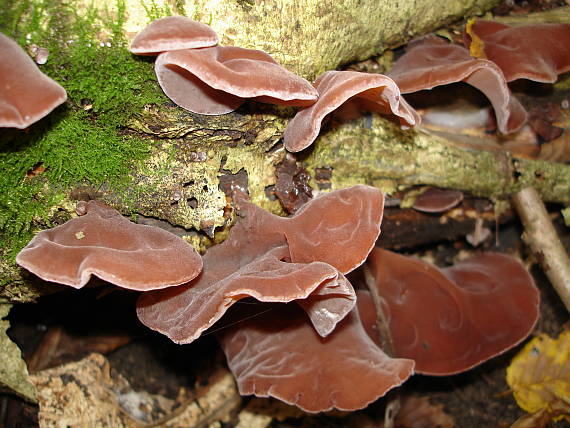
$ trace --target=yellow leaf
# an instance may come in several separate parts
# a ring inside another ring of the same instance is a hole
[[[477,19],[469,19],[465,27],[465,31],[471,38],[471,43],[469,47],[470,55],[475,58],[482,59],[486,59],[486,55],[484,51],[485,44],[483,40],[475,34],[472,28]]]
[[[546,412],[555,420],[565,418],[570,422],[570,413],[565,411],[561,414],[561,409],[570,409],[570,331],[565,331],[555,340],[544,334],[539,335],[532,340],[515,356],[507,370],[507,382],[513,391],[515,399],[520,407],[529,413]]]

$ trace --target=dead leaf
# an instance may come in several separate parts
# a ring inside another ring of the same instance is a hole
[[[515,399],[520,407],[529,413],[538,421],[546,419],[540,413],[546,413],[549,417],[546,422],[550,419],[557,420],[564,418],[570,422],[570,331],[564,331],[556,340],[543,333],[529,342],[513,359],[507,370],[507,382],[513,391]],[[521,423],[521,427],[526,425]]]
[[[431,404],[427,397],[420,397],[412,395],[410,396],[403,396],[401,399],[401,407],[395,421],[395,426],[403,428],[454,428],[455,424],[452,417],[445,413],[442,404]]]
[[[539,159],[547,160],[552,162],[556,162],[565,163],[570,162],[570,131],[566,129],[559,137],[547,143],[542,144],[539,156]]]
[[[28,376],[28,371],[25,363],[22,358],[20,350],[15,343],[12,342],[6,333],[11,324],[8,321],[3,319],[9,314],[12,305],[6,304],[0,304],[0,350],[2,350],[0,356],[0,389],[7,390],[20,396],[31,402],[36,402],[36,391]]]
[[[527,414],[520,418],[514,423],[512,424],[510,428],[543,428],[547,426],[550,421],[558,416],[561,416],[569,413],[570,407],[567,403],[560,403],[560,408],[556,407],[548,411],[544,409],[532,414]]]
[[[96,333],[92,333],[88,335],[76,335],[69,332],[59,326],[55,326],[48,329],[37,348],[28,361],[28,365],[29,371],[33,373],[46,368],[56,366],[71,361],[76,361],[92,353],[107,354],[130,342],[131,337],[124,334]]]

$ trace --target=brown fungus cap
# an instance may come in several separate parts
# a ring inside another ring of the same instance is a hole
[[[429,36],[423,39],[411,44],[406,53],[396,61],[393,68],[388,74],[396,83],[403,94],[426,90],[439,86],[459,82],[464,82],[474,87],[483,93],[489,100],[495,111],[499,131],[506,134],[519,130],[526,121],[527,117],[526,112],[518,100],[511,94],[501,69],[491,61],[472,58],[467,49],[462,46],[451,44],[435,36]]]
[[[141,55],[157,55],[162,52],[175,50],[186,49],[209,47],[217,45],[218,41],[218,35],[208,26],[182,16],[169,16],[154,21],[137,35],[133,40],[130,46],[130,52]]]
[[[371,186],[357,185],[352,187],[336,191],[313,198],[291,217],[283,221],[283,228],[293,262],[303,262],[322,261],[333,266],[343,274],[347,274],[363,263],[373,247],[380,233],[380,226],[382,221],[384,206],[384,195],[377,189]]]
[[[325,337],[355,304],[354,290],[342,274],[348,273],[362,263],[379,235],[383,209],[383,194],[376,189],[366,186],[355,187],[324,194],[308,202],[305,207],[289,219],[276,216],[238,197],[239,216],[226,241],[208,250],[204,257],[204,271],[195,281],[173,289],[146,293],[137,302],[137,313],[141,321],[150,328],[165,334],[178,343],[190,343],[222,317],[229,307],[247,296],[265,302],[288,302],[303,299],[302,305],[318,333]]]
[[[48,114],[56,107],[64,102],[67,97],[66,91],[56,82],[42,73],[34,62],[18,44],[0,32],[0,127],[11,127],[24,129]]]
[[[311,145],[317,137],[320,131],[322,123],[326,116],[336,110],[347,101],[360,101],[360,106],[367,110],[385,114],[393,114],[397,116],[402,124],[410,127],[419,124],[419,114],[401,98],[399,89],[391,78],[380,74],[374,74],[351,71],[327,71],[318,77],[314,84],[319,94],[319,98],[316,103],[298,112],[288,125],[283,136],[285,148],[291,152],[298,152]]]
[[[465,44],[470,50],[472,56],[487,59],[494,62],[502,71],[507,82],[522,78],[540,82],[551,83],[556,81],[559,74],[570,70],[570,24],[535,24],[512,27],[506,24],[483,20],[469,22],[466,29]]]
[[[202,266],[201,258],[190,245],[177,236],[159,228],[132,223],[117,211],[98,201],[78,202],[77,212],[82,215],[52,229],[45,230],[37,234],[27,246],[17,255],[16,260],[18,264],[43,279],[79,288],[83,287],[93,275],[123,288],[143,291],[163,288],[181,284],[193,279],[200,273]]]
[[[430,187],[417,196],[414,201],[413,208],[418,211],[429,213],[439,213],[444,212],[458,205],[463,199],[463,193],[460,191],[452,189],[447,189],[432,187]]]
[[[276,104],[304,106],[314,103],[318,97],[317,91],[304,79],[290,72],[278,64],[267,54],[261,51],[234,47],[223,47],[218,46],[202,49],[190,49],[166,52],[159,55],[155,64],[155,70],[160,86],[168,97],[178,105],[194,113],[212,115],[229,113],[237,108],[247,99]]]
[[[217,322],[229,308],[240,300],[250,297],[263,302],[287,302],[298,299],[305,299],[317,289],[330,287],[339,294],[343,292],[347,295],[346,301],[351,307],[354,303],[354,292],[352,287],[343,291],[339,289],[339,273],[331,266],[324,263],[297,264],[287,262],[287,248],[283,246],[270,249],[231,273],[225,272],[224,259],[231,265],[236,258],[234,247],[221,245],[213,248],[204,256],[204,272],[195,282],[181,286],[141,295],[137,303],[137,314],[143,324],[166,335],[176,343],[189,343],[198,338],[202,332]],[[326,331],[328,324],[321,328]],[[315,311],[315,316],[320,316],[319,312]]]
[[[539,314],[539,293],[529,273],[517,260],[499,253],[483,253],[444,269],[440,269],[421,260],[403,256],[377,247],[371,252],[367,264],[375,280],[368,286],[375,287],[382,300],[382,309],[387,320],[395,355],[414,360],[416,373],[432,375],[447,375],[461,372],[481,363],[509,349],[524,340],[533,329]]]
[[[259,397],[273,397],[312,413],[335,409],[349,411],[361,409],[385,394],[391,389],[400,385],[413,373],[414,362],[410,360],[390,358],[368,337],[359,319],[359,311],[355,308],[339,323],[334,331],[326,338],[320,337],[309,324],[303,311],[293,304],[268,306],[257,308],[257,315],[241,313],[231,319],[237,321],[232,325],[217,332],[230,368],[236,379],[240,393],[244,395],[254,394]]]

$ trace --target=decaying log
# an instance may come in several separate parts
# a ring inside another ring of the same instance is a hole
[[[443,2],[436,0],[402,0],[395,2],[371,0],[224,0],[187,0],[180,2],[156,0],[148,8],[153,7],[155,11],[169,11],[175,14],[183,14],[211,26],[220,36],[221,44],[263,50],[275,57],[281,64],[298,74],[311,80],[324,71],[334,69],[342,64],[365,59],[401,44],[414,37],[428,32],[462,17],[483,12],[498,4],[498,0],[455,0]],[[149,11],[142,7],[140,0],[125,0],[127,16],[123,27],[126,35],[131,38],[149,23]],[[96,1],[96,8],[103,13],[116,13],[118,3],[114,0]],[[77,0],[78,5],[93,4],[89,1]]]
[[[37,230],[57,225],[72,217],[76,200],[102,199],[129,215],[140,215],[140,221],[156,221],[176,230],[200,250],[222,239],[233,216],[229,191],[232,187],[247,188],[253,202],[276,213],[284,213],[272,190],[276,183],[275,168],[286,156],[280,141],[284,129],[294,112],[292,108],[277,108],[250,102],[236,112],[220,116],[204,116],[193,114],[167,103],[148,104],[115,127],[105,123],[107,135],[131,136],[148,143],[149,153],[144,160],[133,162],[128,175],[129,187],[118,189],[104,180],[84,180],[66,187],[29,167],[31,172],[21,181],[41,183],[41,194],[32,196],[51,205],[43,207],[44,215],[32,215],[22,229]],[[133,0],[89,3],[52,0],[13,17],[12,27],[3,30],[25,38],[28,30],[32,41],[49,25],[57,25],[55,38],[66,43],[60,51],[53,49],[50,58],[67,54],[80,45],[73,41],[78,21],[84,31],[87,15],[97,17],[93,36],[104,44],[99,49],[112,54],[114,49],[122,49],[124,61],[140,66],[147,63],[145,79],[153,83],[152,62],[124,54],[125,47],[104,42],[118,32],[130,37],[154,18],[173,13],[184,13],[209,24],[220,33],[223,44],[265,49],[285,65],[309,78],[326,69],[379,52],[387,47],[403,43],[410,37],[436,27],[454,18],[493,6],[494,1],[449,2],[433,8],[433,0],[390,2],[330,2],[273,0],[245,2],[236,0],[184,2],[153,1],[151,5]],[[299,164],[311,178],[309,185],[315,190],[337,189],[360,183],[373,185],[390,194],[415,186],[431,185],[462,190],[474,197],[506,199],[528,184],[535,187],[545,201],[570,204],[570,173],[566,165],[513,158],[507,151],[488,152],[467,150],[421,130],[402,130],[386,119],[372,114],[347,123],[334,123],[325,127],[315,145],[296,156]],[[14,248],[4,249],[0,257],[0,297],[15,302],[32,300],[43,287],[15,266],[13,260]],[[57,119],[66,126],[76,127],[78,117],[98,132],[105,106],[90,106],[90,99],[73,99],[76,89]],[[20,147],[33,145],[24,132],[11,143],[16,157]],[[120,71],[111,67],[101,79],[112,83]],[[22,238],[12,239],[0,230],[0,239],[23,245]],[[58,62],[70,68],[75,58]],[[37,31],[33,29],[34,19],[43,24]],[[137,89],[130,88],[133,98],[138,96]],[[75,77],[65,75],[70,86]],[[54,132],[54,128],[45,127],[47,134]],[[13,6],[10,13],[21,10]],[[75,112],[89,111],[83,116]]]

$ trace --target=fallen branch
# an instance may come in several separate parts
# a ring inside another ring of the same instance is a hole
[[[524,226],[523,240],[529,245],[545,273],[568,310],[570,311],[570,260],[554,228],[543,203],[537,191],[532,187],[526,187],[513,196],[512,200]]]

